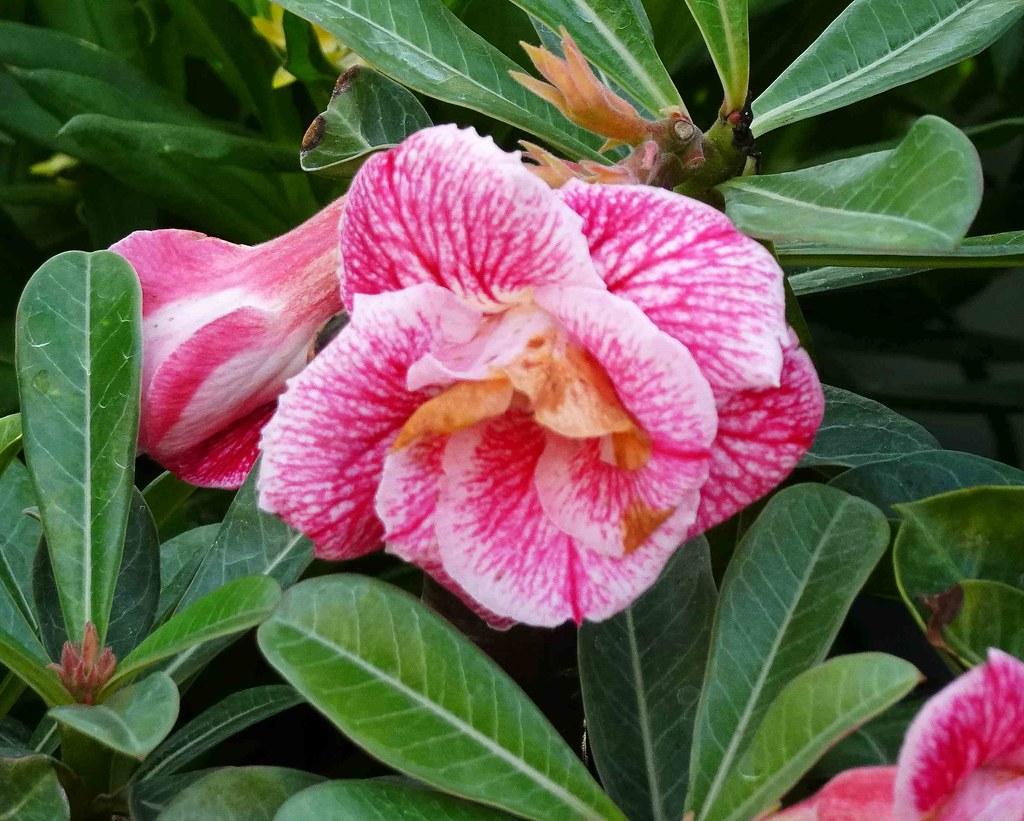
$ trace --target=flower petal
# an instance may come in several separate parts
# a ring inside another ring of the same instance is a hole
[[[512,412],[500,418],[451,436],[442,460],[445,472],[435,526],[444,568],[453,580],[482,605],[496,614],[530,624],[553,627],[567,620],[602,620],[625,608],[655,581],[678,542],[654,537],[628,557],[613,558],[590,551],[556,527],[543,510],[532,479],[545,444],[546,433],[526,415]]]
[[[720,400],[718,411],[718,434],[713,445],[710,475],[702,491],[699,513],[690,537],[702,532],[727,519],[771,490],[784,480],[810,446],[824,414],[824,397],[815,369],[806,352],[796,346],[786,350],[781,387],[739,392]]]
[[[700,488],[708,477],[711,444],[716,432],[716,413],[711,389],[685,347],[677,340],[659,330],[634,304],[601,290],[570,287],[540,289],[535,297],[600,364],[609,377],[617,395],[642,432],[650,453],[641,466],[617,464],[611,437],[581,441],[552,435],[538,466],[536,481],[542,505],[557,526],[591,550],[618,556],[634,551],[671,515],[677,529],[670,538],[681,544],[696,515]]]
[[[611,291],[637,304],[660,329],[683,341],[716,391],[731,391],[778,386],[787,339],[782,271],[769,252],[755,241],[741,234],[724,214],[700,202],[663,190],[647,186],[585,184],[572,180],[558,191],[566,203],[583,217],[583,226],[595,264]]]
[[[899,758],[899,771],[895,786],[895,804],[898,817],[916,818],[942,807],[975,771],[986,765],[997,765],[1001,759],[1009,759],[1019,766],[1024,760],[1024,662],[995,649],[989,651],[988,660],[959,678],[927,702],[909,728]]]
[[[395,148],[372,157],[363,165],[349,189],[340,243],[346,276],[344,299],[351,306],[353,294],[386,292],[422,282],[441,284],[478,307],[489,308],[523,300],[532,286],[564,282],[603,287],[591,262],[578,218],[546,185],[523,167],[518,154],[501,151],[490,138],[482,138],[472,130],[448,125],[421,130]]]
[[[893,785],[896,775],[896,767],[866,767],[852,769],[837,775],[812,797],[781,812],[769,816],[769,821],[893,821]]]
[[[261,445],[264,454],[259,476],[260,504],[312,538],[321,557],[339,559],[360,555],[378,546],[383,529],[374,511],[374,498],[387,450],[404,422],[431,394],[406,390],[407,368],[434,345],[471,338],[478,324],[477,314],[459,303],[449,291],[434,285],[421,285],[398,292],[358,298],[349,325],[288,386],[279,403],[278,411],[265,429]]]
[[[937,821],[959,821],[964,818],[973,821],[1024,821],[1024,774],[1019,770],[1014,772],[1002,771],[990,771],[983,769],[971,773],[961,784],[952,798],[936,814]]]

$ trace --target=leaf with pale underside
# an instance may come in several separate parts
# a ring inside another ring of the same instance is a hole
[[[950,649],[970,665],[977,665],[985,662],[989,648],[997,648],[1011,654],[1024,661],[1024,590],[998,582],[973,579],[967,579],[959,583],[961,598],[958,611],[949,623],[942,626],[942,635]]]
[[[954,251],[965,235],[982,201],[982,173],[978,155],[968,138],[951,124],[932,115],[920,118],[897,148],[785,173],[737,178],[719,187],[726,199],[726,212],[746,234],[780,243],[820,243],[839,248],[899,254]]]
[[[494,663],[443,620],[407,594],[378,580],[348,574],[304,581],[287,592],[275,614],[258,629],[259,646],[270,664],[318,710],[374,757],[426,784],[539,821],[573,821],[583,819],[624,821],[625,816],[600,789],[582,763],[528,698]]]
[[[855,0],[795,62],[753,103],[755,134],[760,135],[781,126],[853,103],[928,75],[986,49],[1024,14],[1024,5],[1015,0]]]
[[[36,490],[67,633],[80,639],[88,621],[96,625],[101,641],[106,636],[131,500],[138,421],[141,362],[141,292],[137,275],[126,261],[108,251],[62,253],[44,264],[27,284],[18,308],[17,355],[25,455]]]

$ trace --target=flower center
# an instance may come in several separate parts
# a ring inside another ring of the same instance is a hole
[[[466,371],[478,377],[457,381],[423,404],[409,417],[393,444],[394,449],[402,449],[421,437],[451,434],[485,420],[499,417],[512,407],[530,412],[538,424],[566,438],[577,439],[602,438],[602,456],[610,463],[631,471],[643,467],[650,455],[650,441],[622,405],[605,370],[587,351],[575,344],[551,322],[538,326],[535,315],[517,328],[531,331],[524,341],[518,341],[518,352],[495,354],[491,343],[508,338],[508,327],[487,329],[496,338],[486,340],[481,346],[481,357]]]

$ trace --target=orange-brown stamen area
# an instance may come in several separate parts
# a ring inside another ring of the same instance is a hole
[[[396,450],[404,448],[420,437],[452,434],[482,421],[500,416],[512,407],[532,414],[536,423],[564,437],[574,439],[604,439],[602,451],[608,461],[625,470],[638,470],[648,463],[651,453],[650,439],[622,404],[606,371],[588,351],[568,340],[563,332],[552,326],[533,335],[524,343],[518,357],[492,367],[487,379],[460,382],[446,388],[418,408],[401,429],[392,447]]]
[[[643,502],[638,500],[627,507],[623,513],[621,525],[624,554],[629,555],[637,549],[666,521],[673,511],[673,508],[658,510],[653,509]]]

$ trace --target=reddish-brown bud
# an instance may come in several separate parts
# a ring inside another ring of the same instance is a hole
[[[111,678],[116,668],[116,658],[110,647],[100,648],[98,633],[93,623],[87,621],[81,643],[65,642],[62,649],[60,665],[52,664],[48,666],[57,673],[65,687],[76,701],[83,704],[93,704],[98,693]]]

